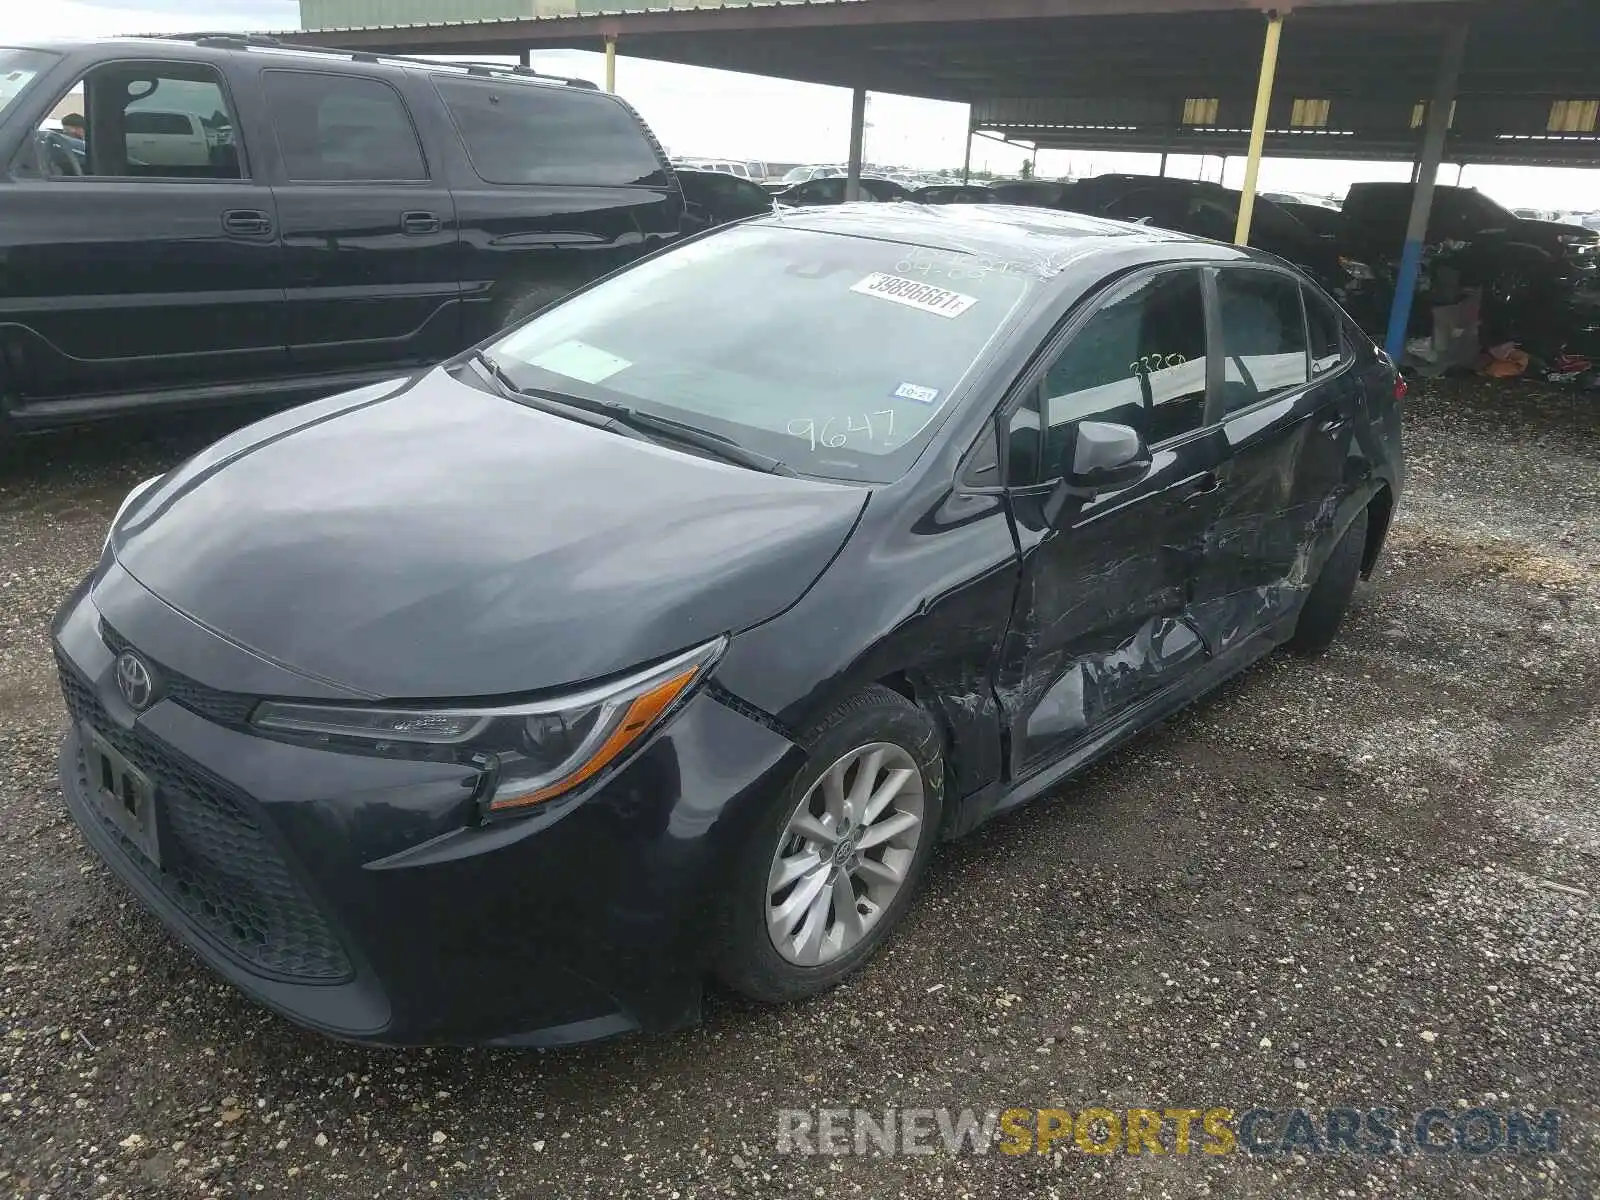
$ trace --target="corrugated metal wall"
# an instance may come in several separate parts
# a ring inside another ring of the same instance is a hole
[[[301,27],[308,30],[380,25],[431,24],[443,21],[465,21],[579,13],[590,14],[616,11],[706,6],[711,0],[300,0]],[[720,0],[725,7],[749,3],[755,0]]]

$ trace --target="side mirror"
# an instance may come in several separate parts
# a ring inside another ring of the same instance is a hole
[[[1105,494],[1126,488],[1142,480],[1150,471],[1153,458],[1137,431],[1125,425],[1085,420],[1080,422],[1060,464],[1062,481],[1049,501],[1046,517],[1053,525],[1070,500],[1088,501]]]

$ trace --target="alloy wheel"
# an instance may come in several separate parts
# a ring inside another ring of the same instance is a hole
[[[911,871],[924,831],[924,788],[921,772],[909,753],[897,745],[882,742],[865,745],[844,754],[811,786],[788,820],[769,872],[767,925],[774,947],[787,962],[810,967],[825,965],[855,948],[883,917]]]

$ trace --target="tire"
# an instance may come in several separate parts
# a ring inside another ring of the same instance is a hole
[[[1323,565],[1304,602],[1293,634],[1286,645],[1295,652],[1307,654],[1321,653],[1329,647],[1337,634],[1352,598],[1361,568],[1369,522],[1369,510],[1363,509],[1352,522]]]
[[[761,815],[731,866],[730,884],[721,900],[713,969],[727,986],[758,1001],[778,1004],[814,996],[832,988],[858,968],[883,944],[908,908],[937,842],[943,807],[945,773],[939,730],[925,712],[891,690],[875,685],[843,702],[818,724],[804,743],[811,748],[807,763]],[[900,770],[898,789],[863,828],[858,785],[869,766],[874,772],[874,798],[879,798]],[[829,773],[844,762],[842,794],[833,793],[855,819],[846,838],[838,838],[837,809],[829,810]],[[791,827],[804,808],[812,817],[810,828],[828,833],[832,841],[806,837]],[[884,841],[884,831],[917,816],[915,828]],[[776,884],[783,869],[801,873],[783,887]],[[841,911],[842,888],[849,887],[854,904]]]

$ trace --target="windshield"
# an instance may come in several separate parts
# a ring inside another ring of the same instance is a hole
[[[516,386],[626,405],[720,435],[807,474],[866,482],[890,482],[909,468],[973,370],[1036,282],[980,256],[829,233],[764,225],[730,229],[659,256],[561,304],[488,348]]]
[[[4,112],[22,93],[34,79],[50,65],[56,56],[47,52],[23,49],[0,47],[0,115]]]

